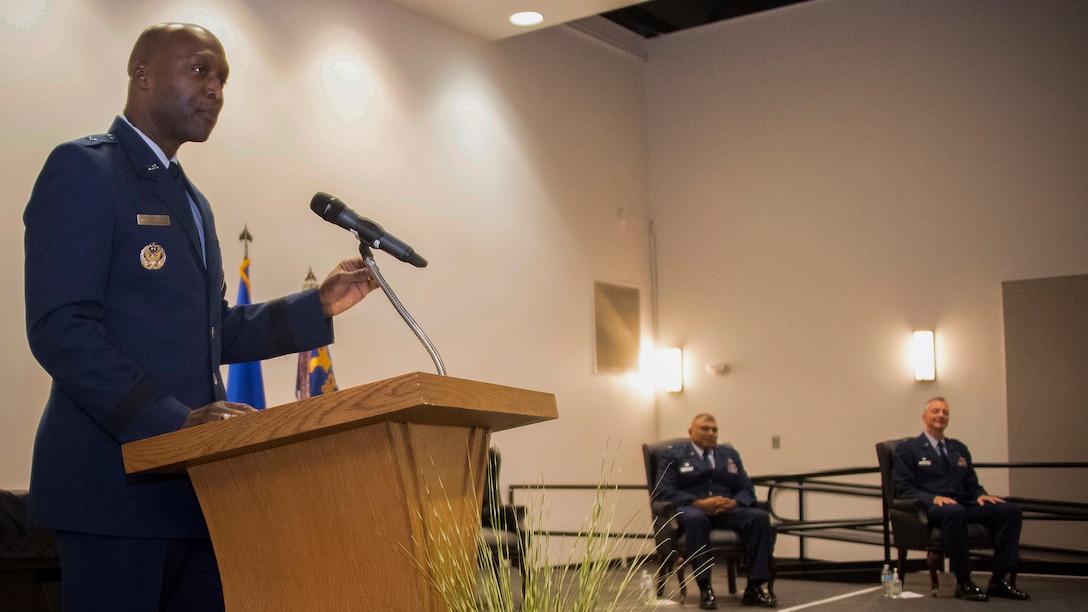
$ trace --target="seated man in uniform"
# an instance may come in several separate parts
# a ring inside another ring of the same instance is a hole
[[[950,568],[957,578],[956,597],[971,601],[987,601],[992,596],[1023,600],[1029,599],[1028,594],[1017,589],[1013,582],[1018,564],[1018,545],[1022,521],[1022,511],[1019,506],[987,493],[980,484],[967,447],[957,440],[945,437],[944,432],[949,422],[948,402],[940,396],[927,401],[922,417],[926,429],[919,437],[905,441],[897,447],[894,459],[894,487],[898,497],[918,499],[926,504],[929,521],[940,528],[945,550],[950,560]],[[967,522],[987,525],[994,533],[994,571],[985,592],[970,579],[971,566],[967,543]],[[1005,579],[1008,573],[1014,578]]]
[[[742,598],[742,604],[775,608],[777,601],[767,584],[774,539],[768,513],[756,507],[754,487],[745,470],[738,452],[729,445],[718,445],[718,426],[714,416],[706,413],[695,416],[689,430],[691,444],[672,447],[661,456],[657,478],[659,496],[674,503],[677,508],[679,521],[686,534],[689,549],[688,558],[701,593],[700,608],[710,610],[718,608],[711,583],[713,558],[708,548],[711,528],[726,528],[738,531],[744,537],[748,561],[748,583]]]

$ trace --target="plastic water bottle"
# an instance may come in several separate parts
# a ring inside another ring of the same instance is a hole
[[[891,599],[897,599],[903,597],[903,581],[899,577],[899,571],[898,573],[893,574],[891,580]]]
[[[653,580],[651,575],[647,570],[643,569],[640,575],[640,601],[643,606],[648,607],[656,605],[656,591],[653,587]]]
[[[881,580],[883,592],[883,597],[889,598],[893,595],[891,591],[893,578],[893,573],[888,564],[884,564],[881,575]]]

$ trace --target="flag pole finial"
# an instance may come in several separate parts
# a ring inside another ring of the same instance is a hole
[[[311,289],[318,287],[317,277],[314,274],[311,266],[306,277],[302,286],[302,290]]]
[[[254,240],[248,229],[247,223],[244,227],[243,232],[239,235],[239,240],[243,242],[244,246],[244,258],[248,259],[248,244]]]

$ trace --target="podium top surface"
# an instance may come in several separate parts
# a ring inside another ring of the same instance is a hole
[[[554,395],[469,380],[416,372],[278,406],[234,418],[180,430],[122,445],[126,473],[153,472],[181,472],[192,466],[350,429],[386,422],[475,427],[498,431],[558,418],[558,411]]]

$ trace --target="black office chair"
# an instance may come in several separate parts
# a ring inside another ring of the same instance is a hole
[[[0,490],[0,610],[28,610],[51,609],[50,600],[59,601],[60,591],[60,563],[55,534],[52,530],[35,527],[29,524],[27,509],[27,490]]]
[[[876,449],[881,476],[883,508],[884,539],[886,548],[893,546],[898,550],[897,573],[902,580],[908,550],[921,550],[927,552],[927,563],[931,580],[931,595],[936,597],[939,589],[938,571],[944,568],[944,548],[939,528],[930,525],[925,505],[921,500],[896,497],[894,489],[893,470],[895,452],[898,445],[911,438],[903,438],[876,443]],[[993,536],[990,529],[980,524],[968,523],[968,547],[974,549],[993,547]]]
[[[656,497],[659,460],[663,452],[675,445],[692,443],[688,437],[642,444],[653,521],[656,552],[660,565],[657,581],[658,596],[664,596],[666,578],[675,571],[680,583],[680,604],[686,599],[685,569],[687,543],[676,516],[678,511],[673,503]],[[723,560],[726,564],[729,594],[737,593],[736,582],[738,563],[745,555],[745,542],[739,533],[730,529],[712,529],[710,537],[710,546],[715,557]],[[772,559],[772,585],[775,571]],[[760,507],[766,510],[766,504],[760,503]]]
[[[499,569],[501,559],[506,559],[521,573],[524,587],[524,558],[525,542],[523,526],[526,511],[525,506],[502,504],[499,488],[499,473],[501,465],[501,453],[492,446],[488,451],[488,461],[484,489],[481,496],[481,511],[482,537],[491,556],[492,566]]]

